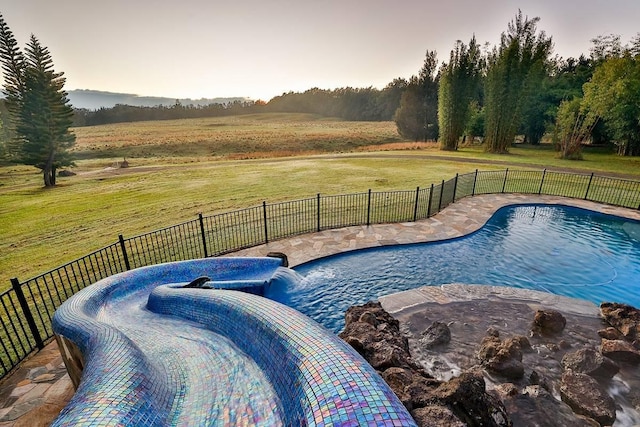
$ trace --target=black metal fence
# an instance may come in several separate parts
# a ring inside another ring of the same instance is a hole
[[[207,216],[199,215],[197,219],[151,232],[128,238],[120,235],[117,242],[24,282],[12,278],[11,288],[0,295],[0,343],[2,350],[0,361],[0,380],[34,350],[43,348],[46,341],[53,337],[51,322],[54,311],[68,298],[81,289],[108,276],[138,267],[166,262],[216,256],[291,236],[349,226],[416,221],[430,217],[458,199],[472,195],[499,193],[520,193],[554,195],[588,200],[640,210],[640,182],[600,176],[543,171],[508,170],[502,171],[490,171],[456,175],[453,179],[410,191],[369,192],[331,196],[322,196],[271,204],[265,202],[260,206]]]

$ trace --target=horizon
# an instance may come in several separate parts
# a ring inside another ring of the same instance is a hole
[[[56,71],[65,73],[67,91],[88,90],[152,97],[191,99],[235,97],[266,101],[287,92],[303,92],[314,87],[330,90],[345,87],[381,89],[396,78],[408,79],[419,72],[427,50],[437,50],[439,64],[446,60],[457,39],[467,43],[474,34],[480,44],[494,46],[520,8],[524,16],[541,18],[536,27],[554,38],[554,54],[565,58],[589,54],[590,40],[600,35],[619,34],[624,44],[638,33],[637,18],[640,14],[640,1],[626,0],[606,3],[600,0],[554,2],[543,0],[522,8],[515,0],[497,0],[486,5],[468,0],[456,0],[443,4],[430,4],[416,0],[396,2],[374,0],[365,6],[353,0],[327,0],[321,4],[303,1],[278,0],[268,4],[254,0],[238,3],[222,0],[214,4],[200,0],[187,0],[179,5],[158,5],[147,0],[133,3],[117,0],[108,4],[88,4],[79,0],[70,0],[61,5],[42,0],[23,0],[4,5],[0,12],[23,50],[31,32],[50,50]]]

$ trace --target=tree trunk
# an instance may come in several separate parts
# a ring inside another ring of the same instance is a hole
[[[50,170],[46,167],[42,169],[43,174],[44,186],[47,187],[51,187],[54,185],[51,183],[50,174]]]
[[[43,168],[43,173],[44,183],[45,187],[51,187],[55,186],[55,168],[53,164],[54,162],[54,151],[50,149],[49,155],[45,164]]]

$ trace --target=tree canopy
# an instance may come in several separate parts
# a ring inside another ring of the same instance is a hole
[[[584,85],[584,92],[583,107],[592,114],[602,119],[615,144],[620,155],[640,155],[640,56],[636,55],[630,50],[626,50],[618,57],[609,57],[597,67],[590,81]]]

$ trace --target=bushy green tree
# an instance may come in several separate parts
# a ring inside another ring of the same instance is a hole
[[[485,133],[485,118],[484,107],[481,107],[477,102],[472,102],[470,106],[470,111],[469,118],[466,125],[465,130],[466,135],[472,140],[468,142],[473,142],[474,137],[478,137],[482,138]]]
[[[418,76],[413,76],[409,81],[400,99],[400,105],[395,114],[394,119],[399,133],[405,138],[417,141],[435,140],[438,135],[438,121],[437,117],[438,101],[438,77],[436,73],[437,67],[437,57],[435,51],[427,51],[425,60]]]
[[[604,60],[596,69],[591,80],[584,85],[584,107],[593,114],[602,119],[617,148],[619,155],[640,155],[640,56],[634,55],[632,50],[627,49],[620,57],[611,56]]]
[[[455,47],[451,52],[449,62],[443,66],[440,72],[438,95],[438,116],[440,149],[450,151],[457,150],[459,138],[463,135],[470,111],[470,103],[474,100],[480,80],[482,69],[482,54],[474,36],[467,47],[462,41],[457,41]]]
[[[489,54],[487,64],[487,73],[485,81],[485,106],[486,122],[485,149],[490,152],[501,153],[508,152],[509,145],[513,142],[522,121],[524,105],[531,101],[532,96],[540,86],[542,80],[546,73],[549,57],[552,47],[552,39],[543,32],[538,32],[536,28],[539,18],[528,19],[519,11],[515,18],[508,26],[508,31],[502,34],[500,45]]]
[[[555,129],[558,148],[560,158],[571,160],[582,160],[582,144],[588,142],[595,126],[598,120],[596,116],[585,109],[581,98],[576,98],[569,100],[565,100],[561,102],[557,112]]]
[[[73,164],[69,150],[75,143],[75,137],[69,129],[72,123],[73,111],[63,87],[65,82],[63,74],[54,71],[52,58],[47,48],[41,45],[37,38],[32,35],[23,55],[12,33],[0,14],[0,57],[2,63],[4,82],[4,92],[12,130],[14,137],[7,150],[14,161],[37,167],[42,171],[45,187],[55,186],[56,180],[56,169]]]

